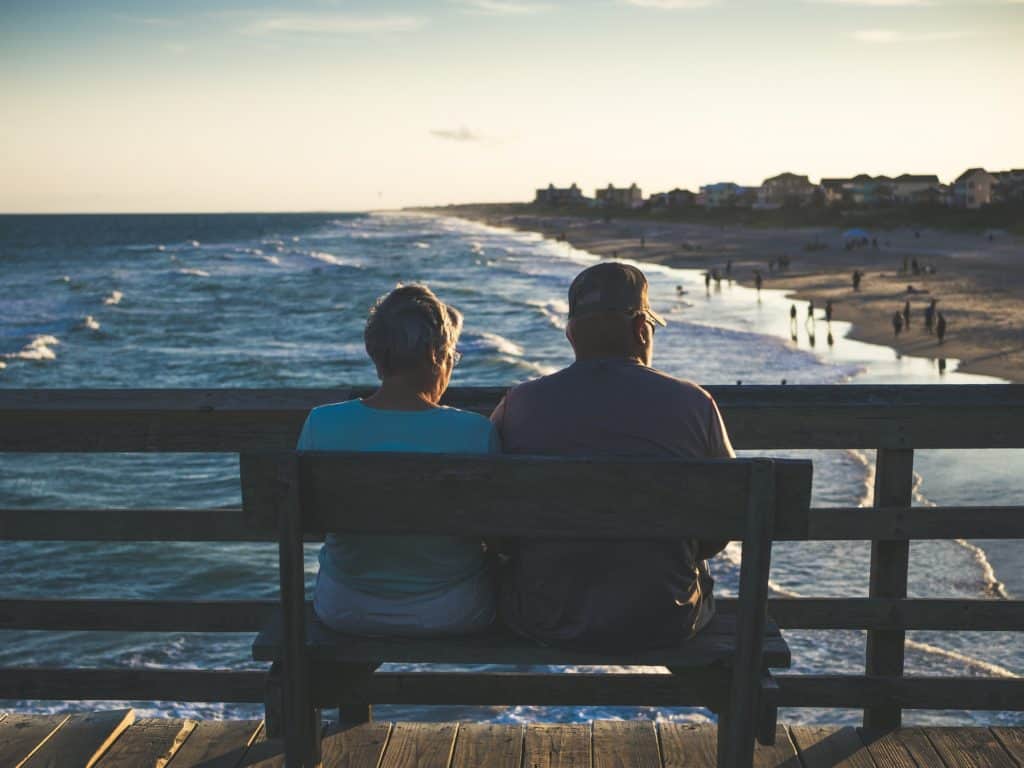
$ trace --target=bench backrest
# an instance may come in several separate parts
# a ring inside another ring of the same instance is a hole
[[[810,461],[774,461],[766,459],[707,460],[592,458],[426,454],[318,452],[281,452],[242,455],[241,476],[245,516],[252,527],[277,528],[281,510],[292,502],[301,507],[301,529],[304,533],[351,532],[386,534],[412,533],[536,537],[637,538],[688,537],[711,539],[742,539],[746,535],[752,498],[765,491],[772,497],[760,500],[780,510],[784,532],[806,527],[812,472]]]

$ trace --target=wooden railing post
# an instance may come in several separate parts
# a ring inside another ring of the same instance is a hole
[[[873,506],[878,507],[905,507],[910,505],[914,482],[912,449],[879,448],[877,454]],[[890,598],[905,598],[907,593],[909,550],[909,541],[903,540],[872,541],[869,597]],[[870,630],[867,637],[866,654],[866,675],[902,677],[904,668],[905,630]],[[887,730],[900,728],[902,711],[897,704],[886,704],[864,709],[863,724],[865,728]]]

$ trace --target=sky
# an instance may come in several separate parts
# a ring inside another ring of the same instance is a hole
[[[590,195],[596,186],[639,184],[646,193],[723,181],[754,185],[783,170],[818,178],[869,173],[936,173],[947,182],[968,167],[1024,168],[1024,0],[350,0],[287,1],[0,0],[0,212],[351,211],[434,204],[529,200],[537,186],[578,184]]]

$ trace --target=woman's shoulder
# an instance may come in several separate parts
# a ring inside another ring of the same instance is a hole
[[[316,406],[311,409],[306,420],[332,420],[349,417],[364,413],[366,408],[360,399],[356,399],[346,401],[326,404]]]

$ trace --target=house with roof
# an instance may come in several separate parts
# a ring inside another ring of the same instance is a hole
[[[750,207],[756,199],[756,188],[745,187],[731,182],[719,182],[700,187],[700,196],[703,206],[707,208],[734,207]]]
[[[826,205],[832,205],[841,204],[847,201],[847,189],[852,180],[848,178],[822,178],[819,187]]]
[[[644,202],[642,192],[635,182],[628,187],[617,188],[611,183],[605,188],[595,190],[595,199],[598,206],[617,208],[640,208]]]
[[[648,205],[653,209],[675,209],[692,207],[696,205],[698,196],[694,193],[685,189],[676,188],[667,192],[655,193],[649,196],[648,201]]]
[[[540,188],[536,190],[534,203],[542,205],[555,206],[578,205],[584,204],[586,201],[581,189],[574,183],[568,188],[557,188],[552,183],[546,188]]]
[[[941,184],[937,175],[921,175],[903,174],[892,180],[892,201],[899,204],[923,204],[937,202],[941,197]]]
[[[810,182],[808,176],[785,172],[776,176],[764,180],[758,192],[758,202],[761,207],[777,207],[785,205],[805,205],[812,199],[818,187]]]
[[[994,172],[993,176],[999,181],[994,191],[994,200],[1001,202],[1024,202],[1024,169],[1015,169],[1007,171]]]
[[[951,202],[953,206],[971,209],[976,209],[993,203],[994,191],[999,182],[998,178],[981,167],[968,169],[955,180],[952,186]]]

